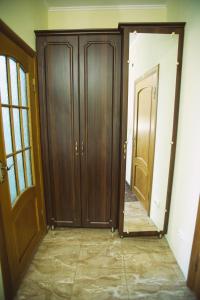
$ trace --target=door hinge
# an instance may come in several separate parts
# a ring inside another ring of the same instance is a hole
[[[195,267],[195,272],[199,271],[198,270],[199,264],[199,256],[198,254],[195,262],[195,266],[194,269]]]
[[[154,88],[153,93],[153,98],[156,99],[157,90],[155,86]]]
[[[125,141],[123,145],[123,151],[124,159],[126,159],[127,147],[127,141]]]
[[[34,77],[32,80],[32,83],[34,94],[36,90],[36,82]]]

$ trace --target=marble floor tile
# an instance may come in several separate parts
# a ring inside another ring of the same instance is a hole
[[[129,300],[130,299],[139,300],[139,299],[158,300],[194,300],[196,299],[192,293],[186,287],[175,282],[176,283],[167,284],[167,285],[163,282],[158,283],[158,282],[151,283],[151,284],[147,283],[143,283],[132,285],[128,285]]]
[[[99,284],[90,285],[90,286],[83,284],[83,285],[79,283],[74,285],[73,291],[73,295],[71,299],[72,300],[127,300],[129,299],[127,287],[118,285],[119,286],[106,286],[108,285],[102,286],[97,285]]]
[[[73,293],[72,300],[80,299],[81,300],[89,300],[98,299],[102,300],[121,299],[128,300],[128,289],[127,289],[125,273],[123,268],[109,268],[101,267],[95,268],[91,267],[80,266],[77,270],[75,282],[73,289]]]
[[[123,258],[121,250],[121,248],[116,247],[116,249],[113,245],[113,248],[110,244],[106,244],[104,245],[82,245],[81,248],[79,260],[79,265],[90,267],[99,268],[97,267],[108,268],[123,268],[124,266]]]
[[[73,283],[75,278],[77,263],[70,264],[66,261],[65,265],[59,261],[55,260],[44,259],[42,260],[34,259],[26,274],[26,279],[36,281],[44,281],[42,280],[49,281],[56,281],[61,280],[64,278],[66,282],[71,283]]]
[[[110,230],[104,229],[84,229],[82,233],[82,237],[81,244],[90,245],[94,244],[94,245],[110,243],[111,242],[118,240],[119,238],[117,231],[116,230],[113,234]]]
[[[127,285],[130,286],[134,286],[138,284],[147,284],[154,285],[156,282],[156,285],[171,285],[172,283],[173,282],[180,283],[184,282],[184,280],[180,273],[180,272],[176,266],[170,266],[172,267],[166,266],[157,266],[157,268],[156,269],[153,265],[150,269],[144,266],[140,266],[133,268],[133,270],[131,273],[130,269],[126,270],[126,275]]]
[[[113,286],[122,285],[126,285],[126,278],[124,268],[102,268],[104,267],[95,268],[87,267],[83,266],[79,266],[77,269],[76,276],[75,281],[76,279],[76,283],[81,282],[85,282],[85,283],[93,281],[93,282],[98,281],[98,284],[102,285],[107,284],[109,284]]]
[[[155,253],[157,254],[170,253],[171,256],[172,254],[172,253],[167,242],[165,238],[159,239],[156,237],[138,237],[136,238],[125,238],[121,240],[121,244],[122,250],[125,254],[130,253],[134,254],[135,253],[145,252],[146,253]]]
[[[113,233],[109,230],[101,229],[78,229],[66,228],[48,232],[41,244],[23,280],[16,296],[15,300],[100,300],[138,300],[194,300],[195,298],[191,291],[186,287],[185,281],[165,238],[161,239],[151,237],[147,238],[128,238],[120,239],[117,232]]]
[[[46,242],[50,241],[51,242],[53,242],[55,239],[57,243],[59,241],[64,241],[66,244],[67,240],[71,245],[80,245],[84,229],[77,228],[73,228],[73,230],[70,228],[60,228],[53,231],[49,231],[48,235],[45,237],[44,241]]]
[[[70,300],[72,296],[72,294],[73,284],[70,284],[62,280],[62,282],[45,281],[45,280],[40,281],[38,280],[27,280],[25,279],[22,283],[17,295],[16,299],[21,300],[27,299],[34,300],[43,300],[41,299],[49,300],[47,299],[53,300],[57,300],[61,299]]]

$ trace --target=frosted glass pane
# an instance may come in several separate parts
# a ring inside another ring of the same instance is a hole
[[[15,108],[13,110],[14,126],[15,137],[16,151],[21,150],[22,147],[21,142],[21,135],[20,124],[19,109]]]
[[[25,109],[23,109],[22,112],[23,125],[24,135],[24,143],[25,147],[28,147],[30,143],[29,140],[29,134],[28,119],[28,111]]]
[[[26,150],[25,153],[26,161],[27,177],[28,182],[28,186],[31,186],[32,184],[32,176],[31,161],[31,157],[30,150]]]
[[[5,144],[6,154],[9,154],[13,152],[12,149],[12,144],[11,133],[10,116],[9,108],[3,107],[2,106],[2,110],[3,124],[4,136]]]
[[[22,68],[20,68],[20,82],[21,92],[21,96],[22,106],[27,106],[27,98],[26,83],[26,75]]]
[[[10,67],[10,71],[11,87],[12,103],[14,105],[18,105],[18,91],[17,74],[17,66],[15,61],[11,59],[9,59]]]
[[[6,60],[5,56],[0,56],[0,90],[1,102],[5,104],[8,104],[8,90],[7,75],[6,64]]]
[[[15,170],[14,166],[12,166],[10,170],[8,172],[8,177],[10,192],[10,196],[12,205],[13,205],[17,196],[16,180],[15,175]],[[13,162],[13,157],[9,157],[7,160],[7,165],[9,168],[12,164],[13,165],[14,161]]]
[[[20,192],[22,192],[25,188],[24,170],[23,164],[23,160],[22,153],[18,153],[20,154],[17,154],[17,158],[18,170],[18,174],[19,182]]]

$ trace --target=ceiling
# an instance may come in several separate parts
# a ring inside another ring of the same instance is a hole
[[[65,7],[84,6],[103,6],[122,5],[165,5],[167,1],[168,0],[46,0],[47,3],[49,7]]]

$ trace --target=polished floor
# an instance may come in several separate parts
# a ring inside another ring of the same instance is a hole
[[[112,233],[108,230],[92,229],[66,229],[60,230],[50,231],[41,244],[25,277],[17,294],[16,299],[45,300],[70,300],[111,300],[122,299],[130,300],[135,299],[146,300],[191,300],[195,298],[186,286],[181,272],[171,252],[165,239],[151,238],[128,238],[120,239],[117,232]]]
[[[126,183],[125,184],[125,201],[128,202],[138,201],[138,200],[136,196],[131,190],[130,186]]]
[[[158,230],[156,226],[150,218],[147,213],[140,201],[135,201],[131,202],[125,202],[124,217],[124,232],[129,232],[148,231],[156,231]]]
[[[145,210],[143,206],[132,191],[131,190],[128,184],[126,182],[125,189],[125,197],[124,218],[124,232],[128,232],[149,231],[157,231],[157,228],[153,222],[148,215],[146,210]]]

